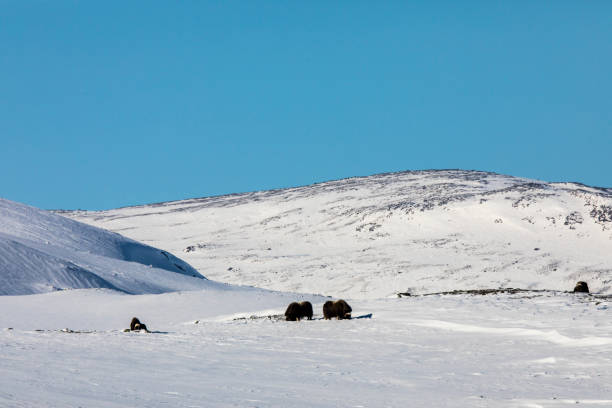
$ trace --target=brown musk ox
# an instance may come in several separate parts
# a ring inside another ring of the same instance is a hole
[[[583,281],[579,281],[576,285],[573,292],[578,293],[589,293],[589,289],[587,283]]]
[[[139,331],[143,330],[148,333],[149,333],[149,331],[144,323],[141,323],[139,319],[135,317],[134,317],[131,322],[130,325],[130,330],[133,331]]]
[[[305,317],[309,318],[307,319],[312,321],[313,311],[312,304],[306,300],[302,302],[292,302],[287,308],[285,315],[287,321],[298,321]]]
[[[323,315],[326,320],[335,317],[339,320],[346,319],[351,319],[351,315],[352,309],[345,300],[340,299],[336,301],[327,301],[323,306]]]

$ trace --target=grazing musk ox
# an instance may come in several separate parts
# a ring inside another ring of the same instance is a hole
[[[299,303],[297,302],[292,302],[288,307],[285,313],[286,321],[299,321],[301,318],[306,317],[310,320],[312,320],[313,312],[312,304],[308,301],[304,301]]]
[[[133,331],[138,331],[143,330],[148,333],[149,331],[146,326],[146,325],[140,322],[138,318],[134,317],[131,322],[130,325],[130,330]]]
[[[336,301],[327,301],[323,306],[323,315],[326,320],[335,317],[339,320],[344,319],[351,319],[351,315],[352,309],[345,300],[340,299]]]
[[[574,292],[587,293],[589,293],[589,289],[587,283],[583,281],[578,281],[574,289]]]

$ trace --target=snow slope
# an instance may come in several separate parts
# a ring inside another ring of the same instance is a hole
[[[178,290],[201,289],[213,285],[188,264],[169,253],[137,242],[131,239],[48,212],[0,198],[0,295],[18,295],[48,292],[63,289],[92,288],[104,288],[129,293],[159,293]]]
[[[187,261],[210,278],[228,283],[252,285],[270,289],[358,298],[379,298],[402,292],[422,293],[458,289],[511,287],[571,290],[578,279],[587,281],[593,292],[612,293],[612,190],[590,187],[573,183],[550,183],[477,171],[446,170],[393,173],[327,182],[304,187],[178,201],[96,212],[64,212],[66,216],[120,233],[151,245],[164,248]]]

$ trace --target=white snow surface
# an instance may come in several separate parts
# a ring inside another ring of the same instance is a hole
[[[0,295],[18,295],[48,292],[65,289],[92,288],[105,288],[130,293],[158,293],[181,290],[200,289],[215,284],[208,281],[188,264],[169,253],[102,229],[94,227],[39,209],[0,198]]]
[[[256,290],[238,290],[227,287],[226,293],[216,290],[181,292],[152,295],[126,295],[103,289],[72,290],[38,295],[0,297],[0,369],[0,406],[7,407],[486,407],[523,407],[612,406],[612,323],[609,299],[563,293],[468,296],[441,295],[388,299],[351,301],[354,316],[372,312],[371,319],[319,320],[323,298],[307,297],[315,304],[315,321],[289,322],[266,318],[271,314],[281,314],[292,295]],[[128,325],[132,313],[140,317],[154,333],[126,333],[120,330]]]
[[[552,184],[480,172],[440,171],[399,173],[336,181],[300,188],[199,199],[98,212],[66,212],[62,214],[142,240],[147,244],[21,204],[0,199],[0,353],[0,407],[522,407],[526,408],[579,406],[612,407],[612,330],[610,284],[611,191],[572,184]],[[515,294],[392,296],[397,292],[421,293],[446,290],[507,286],[569,290],[579,278],[600,294],[574,294],[561,291],[521,292]],[[329,298],[309,293],[344,296],[353,308],[353,317],[371,315],[370,319],[321,320],[322,305]],[[290,323],[280,319],[289,302],[311,300],[316,319]],[[186,258],[209,278],[260,287],[235,286],[203,279],[193,268],[167,252]],[[123,332],[134,315],[153,332]]]
[[[578,279],[587,281],[593,292],[612,293],[612,190],[571,183],[551,183],[478,171],[445,170],[392,173],[333,181],[302,187],[178,201],[101,211],[63,212],[66,216],[120,233],[142,242],[165,249],[187,261],[210,279],[283,291],[313,293],[362,299],[372,299],[391,296],[399,292],[423,293],[459,289],[511,287],[542,289],[571,290]]]

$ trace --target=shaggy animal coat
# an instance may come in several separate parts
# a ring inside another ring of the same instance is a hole
[[[574,289],[574,292],[589,293],[589,289],[587,283],[583,281],[578,281]]]
[[[323,314],[325,319],[330,319],[336,316],[338,320],[345,319],[351,319],[351,315],[352,309],[345,300],[340,299],[336,301],[327,301],[323,306]]]
[[[309,301],[299,302],[294,302],[289,305],[285,313],[286,321],[299,321],[301,318],[306,317],[310,320],[312,320],[313,312],[312,304]]]
[[[134,317],[131,322],[130,325],[130,330],[132,331],[136,331],[143,330],[147,332],[149,332],[145,324],[141,323],[138,318]]]

